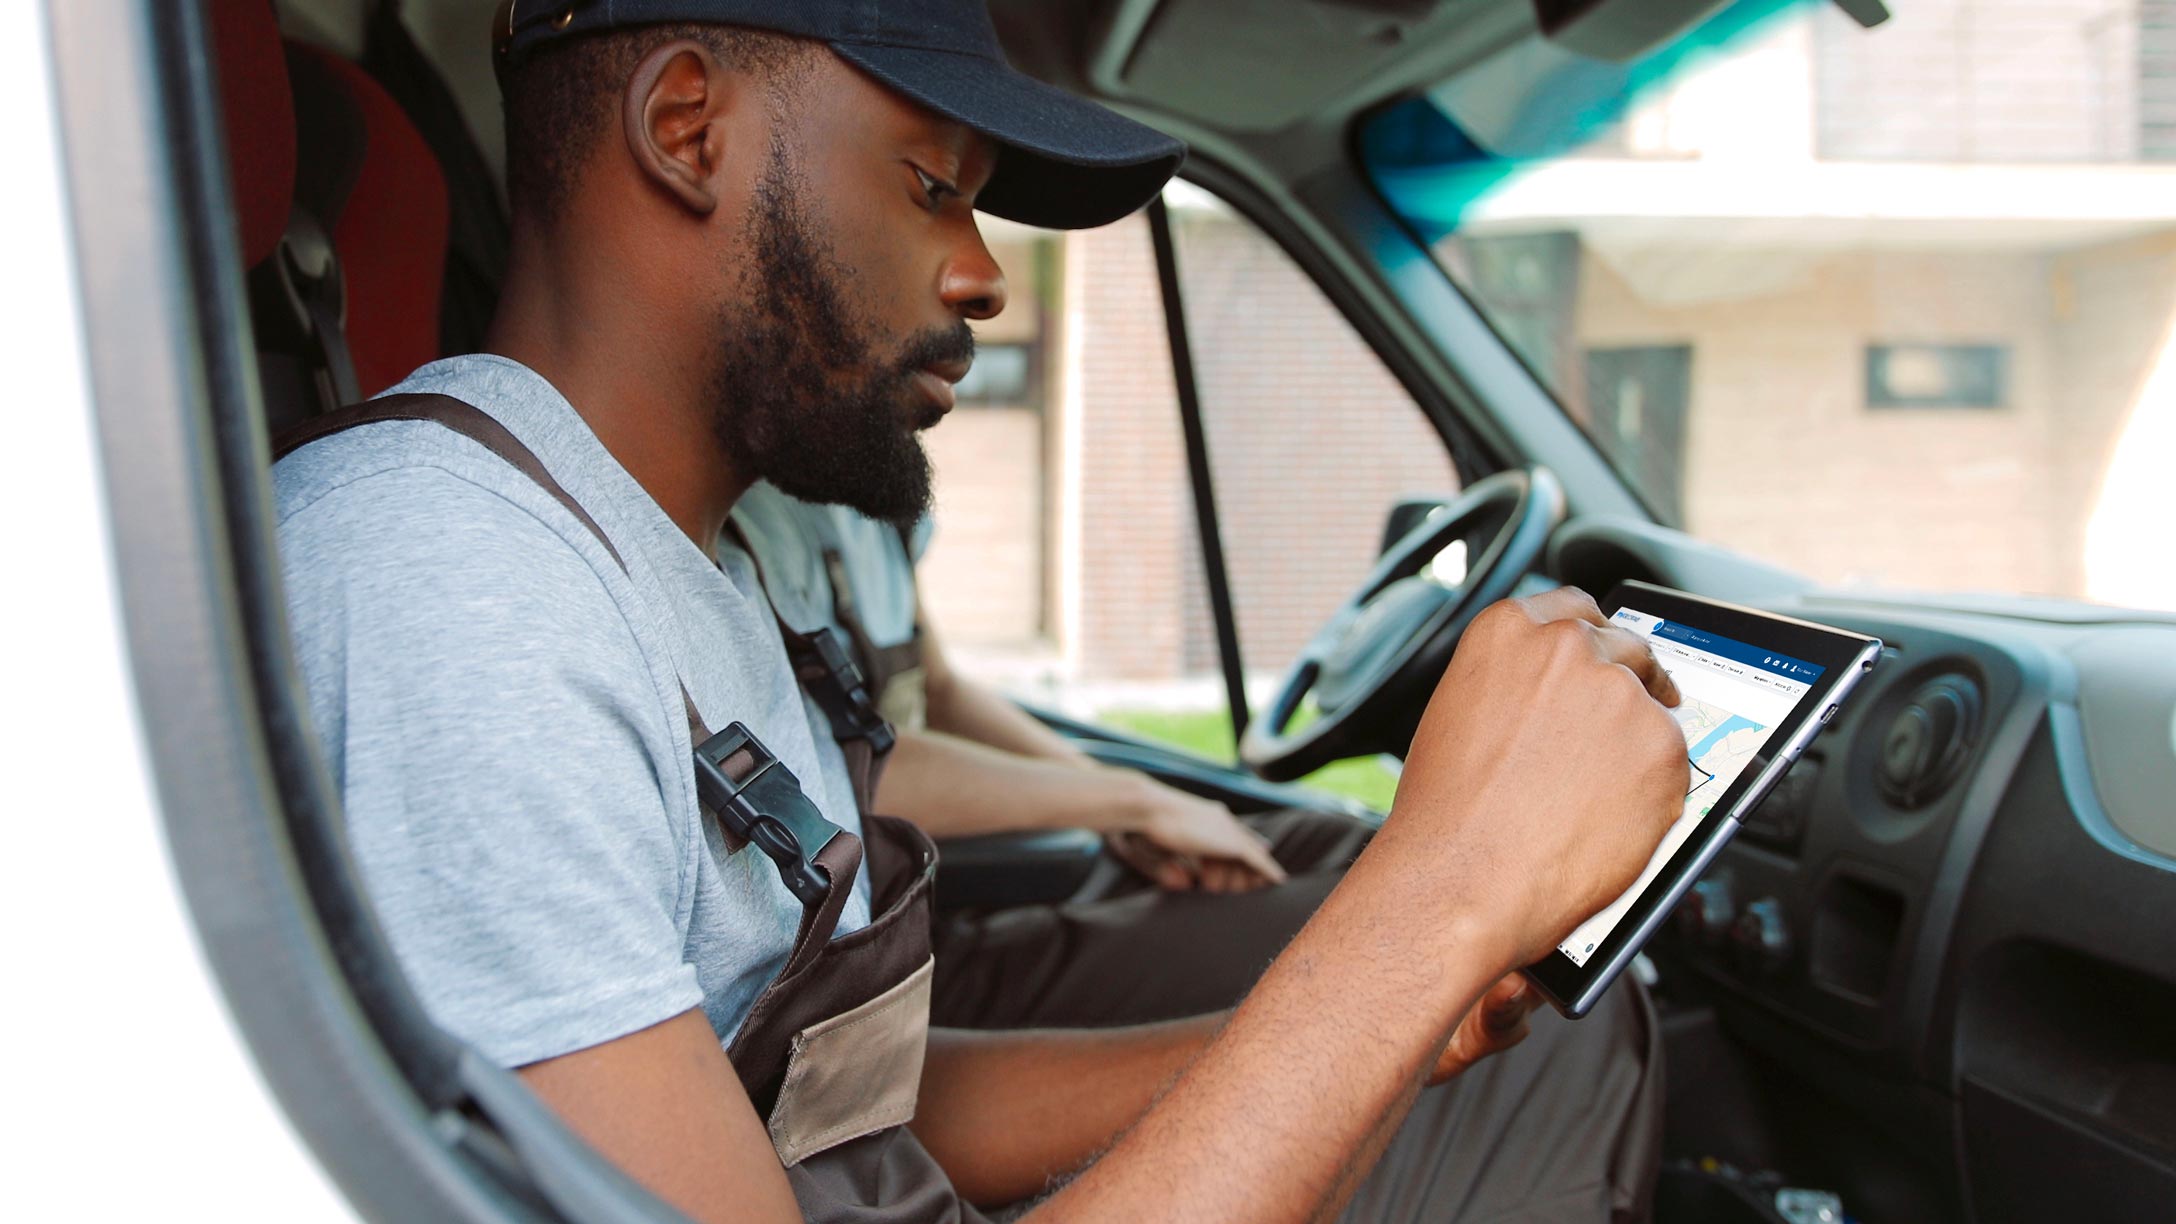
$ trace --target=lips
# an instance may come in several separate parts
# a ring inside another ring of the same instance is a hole
[[[913,371],[913,379],[940,416],[950,410],[956,401],[954,385],[967,375],[972,359],[934,362]]]

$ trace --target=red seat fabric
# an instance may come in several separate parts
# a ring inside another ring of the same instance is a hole
[[[423,138],[390,95],[358,66],[318,49],[298,46],[297,71],[305,63],[324,73],[356,102],[365,130],[364,154],[331,235],[346,281],[346,332],[360,394],[373,396],[439,355],[439,303],[449,242],[448,194],[444,176]]]
[[[256,265],[275,251],[288,223],[296,174],[296,120],[284,54],[271,0],[214,0],[208,8],[225,125],[230,174],[245,267]]]

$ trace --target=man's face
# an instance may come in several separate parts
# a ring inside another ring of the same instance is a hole
[[[844,504],[878,519],[910,524],[930,507],[931,469],[917,433],[941,420],[974,353],[967,319],[993,316],[1004,302],[1003,280],[976,231],[969,204],[994,162],[987,142],[894,96],[827,55],[815,79],[796,88],[791,117],[781,116],[747,210],[745,237],[749,256],[719,315],[713,390],[718,435],[746,472],[804,500]]]

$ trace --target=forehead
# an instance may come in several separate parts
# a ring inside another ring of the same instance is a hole
[[[989,138],[898,93],[826,51],[796,102],[809,135],[846,144],[869,138],[891,143],[919,145],[954,154],[962,163],[994,160],[997,147]]]

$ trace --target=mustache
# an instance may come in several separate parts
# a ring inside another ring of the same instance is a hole
[[[976,348],[974,334],[963,320],[953,327],[933,329],[919,334],[907,343],[894,365],[895,372],[903,377],[930,365],[957,362],[972,362]]]

